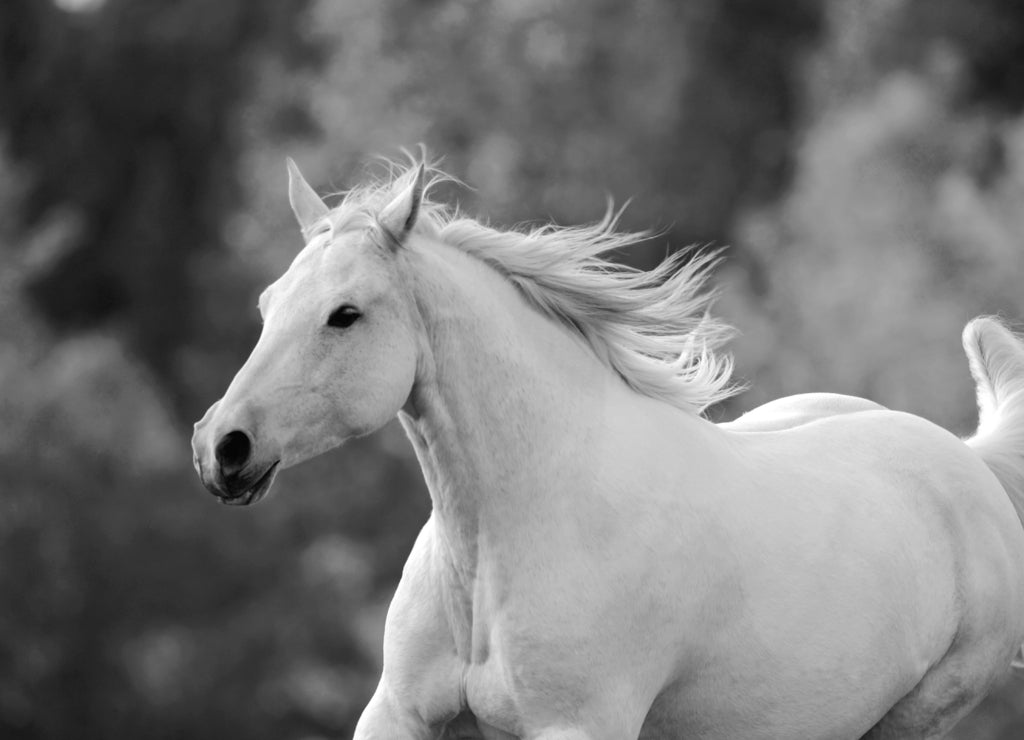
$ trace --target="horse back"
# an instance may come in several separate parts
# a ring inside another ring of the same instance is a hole
[[[768,402],[744,414],[734,421],[720,424],[721,428],[736,432],[769,432],[790,429],[825,418],[864,411],[887,410],[884,406],[860,397],[831,393],[805,393],[785,397]]]

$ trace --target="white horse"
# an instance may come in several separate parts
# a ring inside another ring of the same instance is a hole
[[[714,258],[671,259],[649,274],[614,265],[599,255],[635,242],[636,235],[614,233],[614,218],[590,227],[497,231],[428,201],[424,193],[440,175],[421,164],[386,182],[357,189],[330,211],[291,164],[290,198],[308,244],[261,297],[262,337],[224,395],[197,424],[192,446],[203,483],[225,503],[250,504],[265,495],[277,472],[378,428],[398,413],[419,458],[434,508],[415,544],[387,617],[381,682],[355,730],[357,739],[468,737],[561,740],[640,738],[930,738],[942,736],[1007,671],[1024,635],[1024,349],[995,319],[976,319],[963,333],[982,411],[979,434],[965,442],[920,418],[851,397],[815,394],[777,400],[729,424],[713,425],[700,412],[731,392],[729,359],[716,352],[728,329],[706,315],[705,276]]]

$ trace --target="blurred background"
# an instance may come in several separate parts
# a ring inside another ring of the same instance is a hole
[[[384,613],[406,555],[430,505],[411,450],[397,425],[281,475],[271,500],[248,510],[222,508],[200,487],[190,463],[191,423],[220,395],[259,334],[255,298],[301,246],[286,200],[285,155],[295,156],[315,188],[335,192],[366,179],[374,157],[423,142],[473,189],[449,187],[443,195],[498,224],[553,220],[567,225],[600,217],[607,197],[634,199],[623,220],[626,228],[662,228],[667,235],[625,257],[641,267],[688,243],[729,245],[718,310],[741,330],[732,347],[751,390],[710,415],[723,420],[781,394],[826,389],[863,395],[967,434],[976,422],[972,386],[958,340],[964,322],[983,311],[1024,319],[1024,5],[1017,0],[494,0],[4,0],[0,5],[0,739],[233,738],[304,740],[348,735],[378,676]],[[1024,738],[1024,682],[1008,680],[954,735],[962,739]]]

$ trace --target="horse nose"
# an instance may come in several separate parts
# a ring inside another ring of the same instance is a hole
[[[221,469],[222,474],[226,477],[230,477],[239,473],[249,460],[252,449],[252,444],[248,435],[244,431],[236,430],[225,434],[217,444],[215,450],[215,457]]]

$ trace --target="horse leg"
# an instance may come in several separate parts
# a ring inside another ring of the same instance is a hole
[[[352,740],[433,740],[436,736],[436,730],[431,728],[412,712],[405,710],[395,701],[382,679],[376,691],[360,717]]]
[[[979,661],[980,655],[962,647],[955,646],[941,661],[931,668],[913,690],[894,705],[861,740],[936,740],[945,736],[985,695],[995,677],[991,668],[996,662],[987,657]]]

